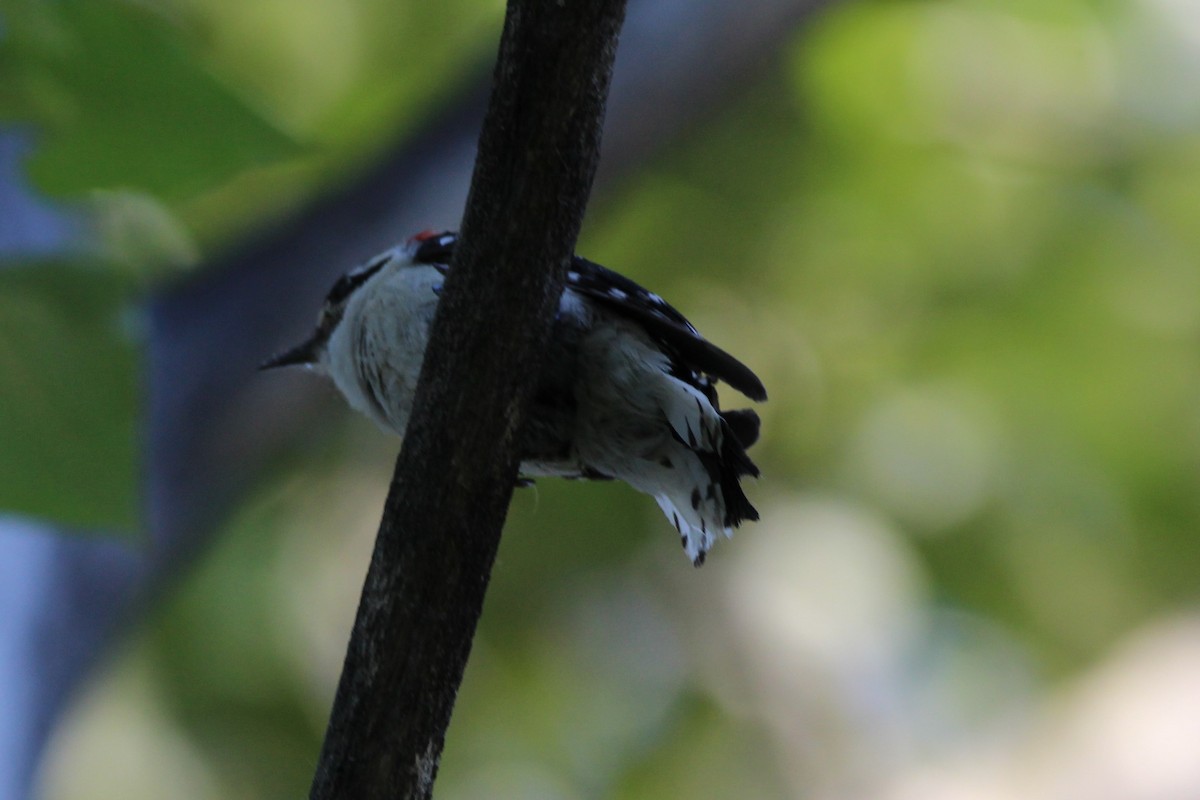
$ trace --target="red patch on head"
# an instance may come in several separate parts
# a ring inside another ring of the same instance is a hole
[[[425,229],[409,238],[407,243],[419,243],[439,235],[439,232],[429,229]]]

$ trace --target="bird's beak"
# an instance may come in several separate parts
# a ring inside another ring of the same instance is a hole
[[[287,366],[302,365],[312,365],[318,362],[319,345],[318,336],[314,335],[304,342],[263,362],[258,368],[264,370]]]

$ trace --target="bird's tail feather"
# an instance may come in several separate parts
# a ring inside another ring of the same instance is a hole
[[[758,418],[751,410],[720,414],[720,433],[716,438],[717,450],[702,449],[677,436],[663,457],[662,464],[670,473],[669,480],[665,474],[655,497],[661,509],[680,535],[685,552],[697,567],[701,565],[720,533],[728,538],[743,521],[756,521],[760,516],[743,491],[739,480],[744,476],[758,477],[759,471],[746,452],[745,440],[753,441],[757,438]]]

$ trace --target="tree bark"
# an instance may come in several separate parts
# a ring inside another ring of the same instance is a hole
[[[311,798],[429,798],[451,712],[470,650],[518,468],[517,438],[551,322],[580,226],[598,159],[603,113],[625,0],[567,3],[554,0],[510,0],[487,114],[458,245],[433,327],[410,422],[384,511],[311,794]]]

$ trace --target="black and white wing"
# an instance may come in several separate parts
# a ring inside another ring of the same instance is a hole
[[[741,361],[705,339],[683,315],[660,297],[622,275],[579,256],[574,256],[567,278],[567,286],[576,292],[637,323],[672,355],[679,366],[697,375],[686,377],[698,381],[703,374],[722,380],[754,401],[766,401],[767,393],[760,379]],[[439,266],[449,264],[457,238],[455,233],[426,231],[410,239],[414,262]]]
[[[751,399],[762,402],[768,398],[765,388],[753,371],[733,356],[705,339],[683,315],[659,296],[620,274],[581,257],[575,256],[568,274],[568,286],[577,292],[638,323],[690,370],[722,380]]]

